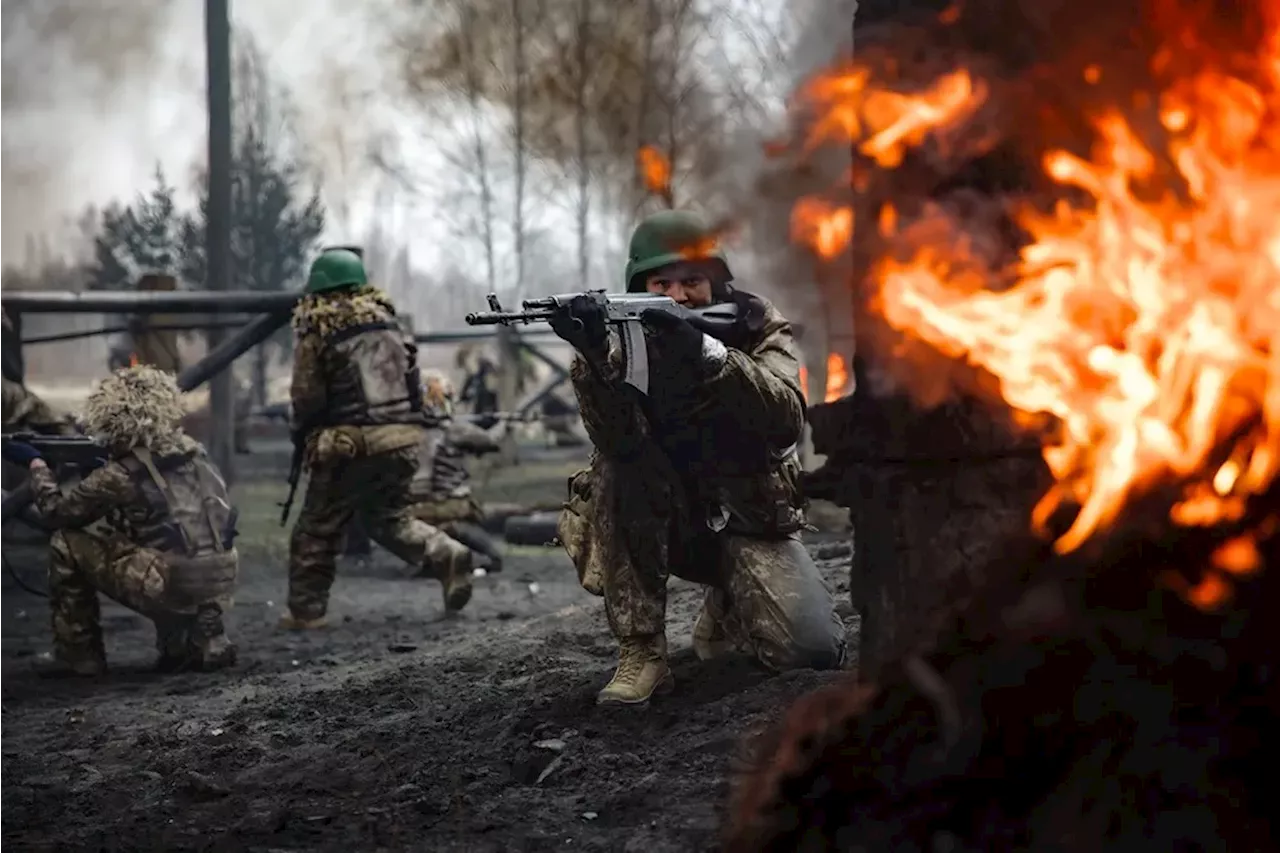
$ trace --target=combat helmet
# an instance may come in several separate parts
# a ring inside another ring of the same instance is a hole
[[[358,253],[348,248],[337,248],[324,250],[311,266],[305,289],[305,293],[322,293],[340,289],[364,285],[368,283],[366,271],[362,260]]]
[[[427,369],[422,371],[422,379],[423,401],[426,406],[436,412],[447,416],[452,413],[456,390],[452,381],[442,371],[434,369]]]
[[[625,285],[628,292],[639,292],[644,290],[643,276],[666,265],[685,261],[702,260],[714,261],[720,266],[722,275],[714,278],[712,283],[719,285],[730,281],[733,277],[716,233],[695,213],[688,211],[668,210],[651,215],[638,224],[632,236],[629,248],[629,258],[625,272]]]

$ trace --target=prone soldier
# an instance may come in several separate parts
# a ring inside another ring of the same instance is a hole
[[[413,517],[410,485],[418,466],[418,454],[425,432],[416,348],[397,323],[393,304],[384,293],[369,285],[360,255],[347,249],[329,249],[320,254],[311,267],[305,294],[294,309],[293,324],[296,340],[291,391],[294,440],[310,476],[304,501],[290,539],[288,610],[282,615],[281,626],[292,629],[323,628],[342,535],[357,512],[372,539],[419,570],[419,575],[440,579],[447,612],[459,611],[471,598],[472,551],[443,532]]]
[[[222,615],[229,606],[240,564],[234,544],[236,516],[222,478],[201,445],[181,430],[182,399],[173,376],[145,365],[118,370],[101,383],[87,400],[83,416],[85,428],[104,445],[105,459],[65,495],[37,447],[20,441],[5,441],[5,460],[29,467],[32,493],[42,523],[52,529],[49,575],[54,651],[41,674],[91,676],[105,672],[106,663],[97,596],[99,591],[156,623],[159,670],[216,669],[234,664],[237,650],[227,636]]]
[[[666,584],[669,573],[705,585],[708,590],[693,632],[694,651],[704,661],[732,649],[749,653],[770,670],[840,667],[845,655],[844,630],[830,593],[798,535],[805,522],[797,447],[806,417],[791,326],[771,303],[731,286],[732,274],[713,232],[691,212],[669,211],[647,218],[633,234],[625,277],[627,292],[663,295],[690,309],[731,302],[737,307],[734,325],[713,338],[679,315],[651,309],[641,313],[652,381],[647,398],[620,382],[625,355],[608,326],[602,301],[583,294],[568,301],[549,318],[555,332],[578,350],[570,374],[594,450],[589,467],[574,475],[557,530],[586,590],[603,597],[608,623],[620,646],[618,670],[597,697],[600,704],[641,704],[673,686],[665,630]]]

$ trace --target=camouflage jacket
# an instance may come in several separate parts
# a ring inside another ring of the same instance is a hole
[[[5,432],[30,431],[45,434],[73,434],[75,430],[70,418],[56,413],[39,397],[20,384],[5,378],[3,382],[3,428]]]
[[[758,319],[741,336],[718,369],[700,377],[693,373],[684,385],[655,383],[646,402],[619,382],[621,358],[616,339],[602,377],[577,356],[570,373],[585,426],[595,446],[589,478],[600,481],[602,465],[634,465],[657,448],[668,476],[679,480],[679,493],[674,497],[695,527],[704,523],[713,530],[729,529],[749,535],[786,535],[804,525],[798,445],[806,418],[800,383],[800,366],[789,321],[767,301],[755,298]],[[662,354],[650,341],[650,364],[659,364]]]
[[[388,297],[373,287],[364,287],[347,293],[307,295],[295,307],[292,323],[295,336],[295,346],[291,387],[292,423],[293,430],[305,429],[308,433],[309,458],[311,462],[324,461],[335,454],[324,451],[325,447],[338,447],[337,456],[372,455],[418,445],[424,438],[420,414],[412,423],[390,423],[373,425],[333,424],[332,412],[334,391],[326,364],[329,337],[346,329],[369,323],[385,322],[394,319],[395,310]]]
[[[83,528],[92,525],[93,532],[104,540],[106,548],[116,553],[136,547],[147,547],[177,559],[206,557],[231,564],[238,562],[233,546],[236,515],[227,497],[225,484],[210,464],[202,446],[183,433],[177,433],[148,451],[135,451],[111,458],[64,494],[49,467],[33,468],[30,475],[34,501],[45,522],[54,528]]]
[[[430,429],[421,446],[419,470],[413,481],[412,494],[416,500],[428,501],[470,496],[470,475],[465,462],[466,455],[477,455],[497,449],[498,443],[489,433],[475,425],[461,421],[448,421],[441,426]]]

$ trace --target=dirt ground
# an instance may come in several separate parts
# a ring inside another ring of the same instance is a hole
[[[255,481],[237,491],[244,512],[242,582],[229,626],[241,648],[241,664],[228,673],[161,676],[150,673],[154,636],[147,620],[104,600],[103,618],[112,673],[96,682],[47,682],[29,672],[32,656],[48,647],[46,604],[5,579],[3,591],[3,840],[7,850],[642,850],[648,852],[714,849],[734,761],[749,760],[749,736],[777,717],[791,698],[844,675],[803,671],[771,678],[743,658],[698,662],[688,641],[700,596],[695,586],[674,581],[668,624],[678,691],[641,711],[599,711],[592,701],[616,662],[600,601],[579,588],[572,567],[560,549],[510,548],[503,573],[478,579],[476,595],[461,617],[445,620],[438,583],[407,578],[404,567],[384,552],[341,564],[328,630],[299,636],[275,629],[285,590],[284,533],[276,525],[281,484]],[[561,453],[478,478],[489,499],[558,501],[576,459]],[[836,533],[811,543],[856,636],[856,617],[848,611],[848,548]],[[7,554],[32,581],[40,577],[39,555]],[[275,460],[254,463],[256,478],[275,469]]]

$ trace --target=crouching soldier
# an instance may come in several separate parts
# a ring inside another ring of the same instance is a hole
[[[53,660],[41,669],[44,675],[99,675],[106,667],[97,596],[100,592],[155,622],[161,671],[222,668],[234,664],[237,653],[224,628],[223,613],[230,605],[240,563],[234,546],[236,513],[229,501],[225,483],[201,445],[181,430],[182,399],[173,375],[141,365],[119,370],[102,382],[87,401],[82,421],[88,433],[106,443],[108,458],[64,496],[48,466],[32,446],[10,442],[4,451],[8,461],[29,464],[34,501],[45,525],[52,528],[49,583],[54,647]]]
[[[491,572],[501,571],[502,551],[483,527],[485,518],[483,509],[472,493],[466,456],[477,457],[500,450],[500,444],[490,433],[475,424],[455,417],[454,408],[456,394],[452,382],[440,371],[424,371],[423,400],[428,432],[420,450],[420,465],[412,484],[413,512],[416,518],[439,528],[484,558],[479,565]]]
[[[412,517],[410,488],[425,433],[416,350],[396,321],[395,310],[387,295],[369,285],[361,258],[347,249],[325,250],[312,265],[304,296],[294,310],[293,325],[296,341],[291,389],[294,441],[305,441],[305,461],[310,473],[306,496],[290,539],[288,611],[282,617],[280,626],[291,629],[323,628],[342,535],[357,512],[369,537],[425,575],[441,580],[447,611],[461,610],[471,598],[472,551],[438,529]]]
[[[732,288],[729,268],[712,232],[693,214],[671,210],[642,221],[633,235],[625,278],[627,291],[665,295],[692,309],[729,301],[740,308],[737,327],[717,340],[682,319],[650,310],[643,313],[651,372],[650,396],[643,401],[621,384],[621,350],[615,334],[608,331],[603,309],[587,297],[575,298],[550,321],[557,334],[577,348],[571,376],[594,451],[590,466],[570,480],[570,498],[559,520],[560,538],[578,570],[584,588],[603,597],[609,625],[620,646],[619,668],[597,698],[601,704],[640,704],[674,684],[667,661],[666,588],[670,573],[707,586],[706,597],[691,638],[694,650],[704,660],[735,649],[751,655],[770,670],[840,667],[845,655],[844,631],[831,593],[797,534],[805,526],[797,450],[805,415],[791,325],[764,299]]]

